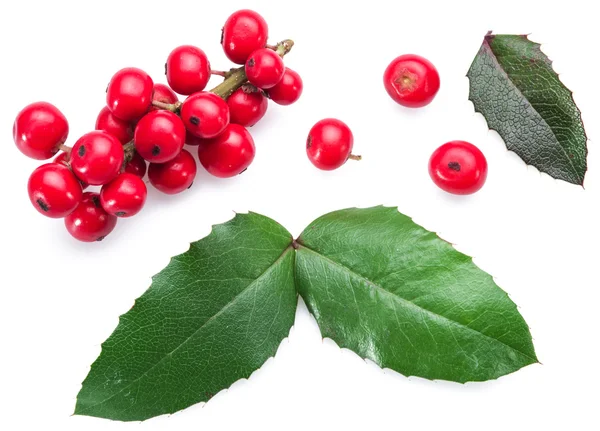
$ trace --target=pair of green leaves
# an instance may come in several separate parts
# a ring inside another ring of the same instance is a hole
[[[309,225],[296,241],[283,226],[264,216],[254,213],[239,215],[227,223],[215,226],[210,236],[192,244],[188,251],[173,258],[167,267],[153,278],[152,286],[121,319],[84,382],[77,399],[76,414],[131,421],[174,412],[208,399],[238,380],[247,377],[274,354],[294,323],[298,293],[302,296],[324,335],[373,362],[407,375],[461,382],[494,379],[537,361],[528,327],[513,303],[488,274],[476,267],[471,259],[393,208],[376,207],[367,209],[347,209],[324,215]]]

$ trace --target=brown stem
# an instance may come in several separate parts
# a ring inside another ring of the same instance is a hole
[[[168,110],[174,113],[178,113],[179,110],[181,106],[181,102],[177,102],[173,104],[170,104],[154,100],[153,99],[152,104],[153,106],[158,108],[161,109]]]
[[[210,74],[211,73],[213,75],[220,76],[225,78],[227,77],[229,72],[215,70],[211,70]]]
[[[58,149],[61,151],[68,153],[70,153],[72,148],[63,143],[64,144],[59,145]]]
[[[358,155],[350,154],[348,157],[348,159],[352,160],[359,161],[362,159],[362,156]]]

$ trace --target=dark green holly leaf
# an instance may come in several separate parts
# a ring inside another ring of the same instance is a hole
[[[296,284],[310,311],[315,316],[323,335],[384,367],[408,375],[462,382],[494,379],[537,361],[528,327],[512,301],[494,282],[492,277],[474,265],[471,258],[459,252],[435,234],[424,229],[393,208],[376,207],[367,209],[350,209],[333,212],[313,221],[296,242]]]
[[[297,300],[293,276],[294,254],[291,235],[279,224],[261,215],[252,213],[237,216],[229,222],[215,227],[209,236],[191,245],[189,251],[173,258],[167,267],[153,278],[153,283],[130,311],[121,317],[118,327],[103,345],[101,354],[92,367],[77,398],[76,414],[128,421],[145,419],[162,414],[175,412],[193,404],[207,400],[239,379],[246,378],[276,352],[280,343],[288,334],[294,319]]]
[[[504,140],[509,150],[513,151],[527,163],[557,179],[582,185],[587,167],[587,140],[580,113],[573,100],[571,91],[562,84],[552,67],[552,63],[540,49],[540,45],[521,35],[494,35],[488,33],[467,74],[470,81],[470,99],[478,112],[482,113],[491,129],[496,130]]]

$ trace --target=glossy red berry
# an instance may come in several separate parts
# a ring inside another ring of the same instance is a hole
[[[177,93],[184,95],[189,95],[204,90],[211,76],[211,67],[207,57],[203,50],[194,46],[188,45],[176,47],[169,55],[165,67],[166,76],[170,87]]]
[[[199,92],[188,97],[183,103],[181,107],[180,113],[186,129],[195,136],[202,138],[212,138],[222,133],[225,128],[229,123],[230,119],[230,114],[228,105],[222,98],[213,93],[207,92]]]
[[[440,85],[440,78],[437,70],[431,62],[421,56],[410,54],[398,56],[389,64],[384,73],[384,85],[387,92],[394,101],[403,106],[413,108],[422,107],[429,104],[438,92]]]
[[[65,217],[75,209],[79,203],[82,197],[82,188],[78,180],[69,169],[65,165],[57,163],[47,163],[34,170],[29,179],[28,184],[28,193],[31,202],[40,213],[48,217],[55,218]]]
[[[123,144],[125,144],[133,139],[133,133],[134,129],[131,123],[121,120],[113,115],[108,107],[104,107],[99,114],[96,121],[95,129],[104,131],[110,134],[119,140]]]
[[[83,194],[81,202],[74,211],[65,218],[65,225],[69,233],[79,241],[88,242],[100,241],[113,231],[117,222],[117,217],[109,214],[102,208],[99,193],[87,192]]]
[[[132,157],[130,161],[125,165],[125,172],[133,174],[141,178],[143,178],[146,173],[147,168],[147,164],[145,160],[136,152],[135,152]]]
[[[145,183],[139,176],[125,172],[121,174],[111,182],[103,186],[100,193],[100,201],[103,209],[109,214],[119,217],[130,217],[135,215],[140,212],[145,203],[147,195],[147,189]]]
[[[232,177],[241,173],[246,170],[253,160],[255,155],[255,147],[253,139],[249,132],[243,126],[236,124],[230,124],[221,135],[213,139],[206,140],[198,146],[198,154],[200,162],[207,171],[213,175],[222,178]]]
[[[434,151],[429,161],[429,173],[435,184],[445,191],[453,194],[464,195],[475,193],[482,188],[486,180],[488,167],[486,159],[482,152],[474,145],[465,141],[451,141],[441,146]]]
[[[124,153],[122,144],[113,136],[103,131],[93,131],[84,135],[76,142],[71,151],[70,158],[71,169],[79,179],[87,184],[94,185],[103,185],[113,180],[119,173],[122,167],[124,160]]]
[[[289,105],[297,101],[301,96],[303,89],[303,81],[298,73],[286,67],[284,74],[281,80],[273,87],[267,91],[269,98],[274,102],[280,105]]]
[[[166,194],[177,194],[191,187],[196,175],[197,169],[196,162],[193,157],[185,148],[176,158],[166,163],[160,164],[151,163],[148,172],[148,177],[152,185],[160,191]]]
[[[227,100],[230,112],[230,122],[232,123],[241,125],[245,127],[250,127],[256,124],[266,113],[268,105],[268,100],[260,90],[250,91],[244,88],[240,88],[233,93],[231,95]]]
[[[318,168],[322,170],[333,170],[342,166],[350,157],[357,158],[359,156],[352,156],[351,153],[353,146],[353,134],[347,125],[338,119],[331,118],[327,118],[316,123],[310,130],[307,140],[306,149],[309,160]]]
[[[239,10],[231,15],[227,20],[222,30],[221,44],[227,57],[233,62],[237,64],[244,64],[250,55],[256,50],[265,47],[268,37],[268,27],[266,22],[262,16],[251,10]]]
[[[282,58],[273,50],[266,48],[255,50],[245,63],[245,71],[249,82],[254,85],[260,88],[267,89],[273,87],[280,82],[284,74],[285,68]]]
[[[178,98],[174,91],[166,85],[158,83],[154,84],[154,91],[152,101],[155,101],[168,104],[174,104],[178,102]],[[159,108],[154,106],[150,106],[150,111],[158,110]]]
[[[204,141],[204,139],[198,137],[192,134],[188,131],[186,131],[186,139],[185,141],[186,145],[194,146],[198,146],[200,143]]]
[[[29,105],[24,108],[18,113],[13,126],[13,136],[15,144],[22,153],[31,158],[39,160],[43,160],[51,158],[58,150],[59,146],[65,142],[68,136],[69,128],[68,123],[64,115],[52,104],[45,102],[37,102]]]
[[[164,163],[175,158],[184,147],[186,130],[182,120],[175,114],[166,110],[157,110],[149,113],[142,118],[138,123],[135,130],[134,141],[136,150],[142,158],[153,163]]]
[[[130,122],[136,121],[144,115],[149,109],[151,105],[153,92],[153,82],[149,75],[143,71],[137,68],[124,68],[117,72],[112,78],[107,88],[106,100],[108,107],[115,116],[125,121]]]
[[[65,151],[61,151],[54,159],[53,161],[54,163],[58,163],[67,166],[69,166],[69,162],[70,156],[69,158],[69,153]]]

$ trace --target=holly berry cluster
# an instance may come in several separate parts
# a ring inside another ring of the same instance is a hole
[[[106,90],[106,105],[98,115],[95,129],[79,138],[71,148],[65,145],[69,132],[68,120],[55,106],[46,102],[38,102],[28,105],[18,113],[13,128],[14,141],[23,154],[37,160],[48,160],[61,151],[52,162],[41,165],[31,174],[28,183],[29,198],[39,213],[52,218],[63,218],[68,232],[78,240],[89,242],[101,240],[115,228],[118,218],[134,216],[144,207],[148,191],[143,178],[147,171],[149,182],[159,191],[169,194],[181,193],[192,185],[197,171],[196,161],[184,145],[197,147],[198,158],[203,167],[213,175],[224,178],[238,175],[248,168],[255,156],[255,144],[247,128],[254,125],[265,115],[269,99],[280,105],[288,105],[297,101],[303,90],[302,80],[296,72],[284,66],[282,58],[293,46],[291,39],[268,46],[268,25],[261,15],[251,10],[240,10],[230,16],[223,26],[221,44],[228,59],[241,66],[225,72],[212,70],[206,54],[200,48],[188,45],[177,47],[169,54],[165,66],[167,85],[157,83],[144,71],[133,67],[121,69],[111,79]],[[225,80],[209,92],[205,90],[211,75],[221,75]],[[89,186],[101,186],[99,192],[83,191]],[[177,94],[188,96],[182,103]]]

